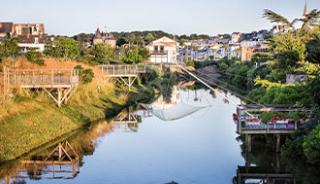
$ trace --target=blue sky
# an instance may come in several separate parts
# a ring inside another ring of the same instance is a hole
[[[98,26],[109,31],[157,30],[161,30],[175,34],[182,34],[201,33],[213,35],[220,33],[230,33],[235,31],[246,32],[262,29],[271,28],[271,24],[265,19],[262,18],[263,9],[268,8],[280,13],[290,18],[298,17],[302,15],[304,0],[156,0],[158,1],[150,0],[2,0],[1,4],[0,21],[27,22],[41,22],[45,23],[46,31],[51,34],[73,35],[82,32],[94,32]],[[309,10],[316,8],[320,9],[320,0],[308,0]]]

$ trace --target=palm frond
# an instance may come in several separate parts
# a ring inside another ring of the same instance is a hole
[[[304,18],[298,20],[302,22],[302,24],[301,29],[304,30],[308,30],[310,29],[310,25],[314,22],[318,20],[319,20],[320,16],[320,11],[316,9],[313,9],[313,10],[305,15],[304,14]]]
[[[274,11],[267,9],[265,9],[264,12],[263,17],[266,18],[273,23],[281,23],[288,27],[292,27],[292,22],[291,22],[287,19],[281,15],[274,12]]]

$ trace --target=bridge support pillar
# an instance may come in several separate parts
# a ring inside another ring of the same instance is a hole
[[[72,94],[73,90],[76,87],[71,86],[68,88],[59,88],[48,90],[47,88],[43,88],[43,89],[49,96],[50,97],[55,101],[59,108],[60,107],[61,107],[64,102],[66,104],[67,102],[70,98]]]
[[[248,134],[245,136],[247,146],[248,152],[251,152],[252,150],[252,135]]]
[[[130,92],[132,86],[137,78],[137,76],[129,76],[127,77],[120,77],[121,81],[126,85],[128,86]]]
[[[280,152],[281,140],[281,136],[282,135],[278,134],[276,136],[276,152],[279,153]]]

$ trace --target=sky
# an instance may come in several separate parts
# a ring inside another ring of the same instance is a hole
[[[264,9],[270,9],[283,15],[291,19],[302,16],[305,0],[156,0],[55,0],[1,0],[0,22],[33,23],[44,23],[47,34],[64,35],[74,35],[82,32],[87,33],[92,33],[99,27],[103,30],[112,31],[133,31],[156,30],[162,30],[166,32],[179,35],[196,33],[214,35],[222,33],[243,32],[249,32],[264,29],[269,29],[273,26],[265,19],[262,16]],[[307,0],[309,10],[317,8],[320,9],[320,0]]]

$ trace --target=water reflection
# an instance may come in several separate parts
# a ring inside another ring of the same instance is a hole
[[[115,117],[111,120],[112,129],[113,131],[126,132],[137,132],[139,127],[139,123],[143,122],[141,116],[136,113],[136,110],[131,107],[125,109],[121,112]],[[145,114],[149,114],[147,111]]]
[[[0,166],[0,183],[8,184],[15,183],[27,183],[38,180],[56,180],[75,179],[80,172],[80,168],[83,164],[82,160],[85,155],[92,155],[97,144],[97,139],[107,133],[112,129],[111,124],[105,122],[93,124],[85,130],[83,130],[70,134],[67,139],[56,143],[49,143],[52,145],[45,148],[40,148],[36,154],[30,154],[30,155],[13,162],[7,163]]]
[[[169,109],[182,101],[187,104],[198,107],[207,106],[207,109],[202,109],[181,119],[175,119],[173,123],[165,123],[156,117],[153,112],[140,106],[133,107],[125,109],[113,119],[93,124],[85,129],[40,150],[15,162],[0,166],[0,177],[3,183],[103,183],[180,183],[184,184],[193,183],[231,183],[237,166],[244,163],[241,154],[239,143],[235,141],[236,134],[231,115],[235,107],[229,104],[221,96],[217,96],[212,92],[193,86],[185,85],[184,88],[172,88],[171,100],[165,103],[172,103]],[[39,162],[54,163],[60,163],[54,167]],[[230,94],[222,92],[230,99]],[[162,100],[156,99],[155,105]]]
[[[245,159],[245,164],[238,167],[236,171],[236,175],[233,179],[233,184],[291,184],[296,183],[295,177],[289,170],[286,165],[281,162],[281,158],[279,154],[275,153],[273,148],[267,146],[262,142],[256,142],[253,146],[251,153],[247,151],[246,145],[242,145],[243,150],[242,154]]]

